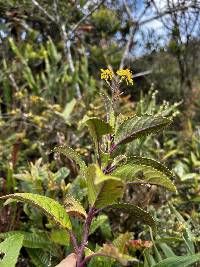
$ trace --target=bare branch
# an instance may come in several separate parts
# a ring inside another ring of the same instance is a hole
[[[52,21],[55,22],[55,20],[53,16],[48,13],[46,9],[45,9],[35,0],[31,0],[34,5],[42,12]]]
[[[194,8],[194,5],[192,4],[188,5],[182,6],[177,6],[173,8],[171,8],[162,12],[161,12],[158,14],[152,17],[139,22],[138,25],[139,26],[141,26],[148,23],[153,21],[154,20],[160,19],[160,18],[169,14],[175,13],[179,11],[183,11],[188,9],[190,8]],[[197,8],[198,10],[198,7]],[[200,7],[199,8],[200,10]]]
[[[96,11],[105,1],[106,0],[101,0],[98,4],[91,9],[89,13],[84,16],[72,29],[70,33],[71,37],[72,36],[81,24]]]

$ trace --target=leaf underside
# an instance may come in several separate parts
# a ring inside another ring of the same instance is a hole
[[[114,204],[109,206],[110,208],[119,210],[119,212],[123,213],[128,214],[130,215],[132,220],[135,221],[139,221],[143,223],[144,224],[149,225],[156,233],[156,226],[155,221],[151,215],[146,211],[135,205],[127,203],[117,203],[119,204]]]
[[[85,210],[79,201],[75,200],[73,196],[69,195],[68,194],[65,198],[64,205],[66,212],[70,215],[74,215],[76,217],[86,218],[87,216],[87,214]]]

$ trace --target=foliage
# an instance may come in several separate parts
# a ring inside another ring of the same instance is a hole
[[[116,209],[120,212],[126,213],[133,218],[141,220],[143,223],[149,225],[156,232],[155,222],[149,213],[131,203],[125,203],[122,198],[126,187],[126,183],[135,180],[142,185],[146,180],[148,184],[154,184],[161,185],[173,191],[175,187],[171,181],[172,174],[167,168],[160,163],[150,159],[133,157],[126,158],[126,156],[117,152],[117,148],[121,146],[121,143],[130,143],[133,139],[140,138],[163,128],[172,121],[164,117],[155,115],[146,115],[139,117],[132,117],[124,121],[120,124],[118,123],[119,117],[114,114],[112,109],[106,117],[115,116],[113,122],[112,126],[107,122],[94,117],[86,117],[82,120],[81,125],[86,125],[93,140],[95,154],[94,163],[87,164],[82,160],[80,155],[70,147],[64,146],[55,148],[53,152],[63,154],[78,164],[80,168],[79,174],[86,188],[88,212],[87,213],[82,205],[71,195],[65,196],[63,206],[51,198],[37,194],[27,193],[18,193],[2,196],[1,199],[8,199],[6,203],[7,204],[15,200],[27,203],[38,208],[58,225],[66,229],[70,238],[74,251],[77,256],[77,266],[83,266],[95,256],[108,256],[119,261],[123,265],[127,265],[128,261],[132,261],[131,256],[120,254],[124,251],[119,252],[120,246],[116,240],[113,245],[105,244],[101,248],[96,251],[91,252],[88,256],[84,256],[84,251],[87,246],[90,231],[90,227],[94,218],[102,209],[109,208]],[[72,227],[68,217],[77,217],[79,228],[81,221],[84,221],[82,231],[83,232],[80,244],[76,232],[75,233],[72,219]],[[109,101],[111,106],[113,106],[115,91],[112,91],[112,97]],[[162,178],[162,182],[156,182],[158,174]],[[24,176],[25,181],[29,180],[28,176]],[[34,180],[36,172],[32,173]],[[55,241],[55,234],[51,233]],[[127,159],[125,164],[122,159]]]
[[[162,5],[154,1],[84,1],[57,1],[31,0],[15,1],[0,1],[0,197],[7,202],[0,201],[0,266],[54,266],[72,252],[80,256],[78,265],[105,267],[116,267],[127,265],[140,267],[159,266],[198,266],[199,258],[200,225],[199,168],[200,164],[199,105],[200,94],[199,85],[199,3],[183,0],[181,4],[174,0],[163,1]],[[160,32],[156,27],[158,19],[163,26]]]

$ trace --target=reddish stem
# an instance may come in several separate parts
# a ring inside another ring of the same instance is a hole
[[[97,212],[97,210],[93,207],[91,207],[88,213],[88,215],[85,222],[83,232],[83,237],[82,242],[79,248],[78,247],[77,260],[77,267],[83,267],[85,263],[84,262],[83,264],[84,260],[82,262],[85,247],[87,246],[88,242],[89,231],[91,223],[94,217]]]

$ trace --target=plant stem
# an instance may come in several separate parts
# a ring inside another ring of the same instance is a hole
[[[93,257],[99,256],[97,257],[101,256],[105,256],[103,257],[107,256],[103,253],[98,252],[100,253],[95,253],[90,255],[86,257],[85,258],[81,263],[79,266],[80,267],[84,267],[87,262],[91,260],[92,256]]]
[[[73,232],[69,230],[68,231],[68,232],[70,236],[71,242],[74,248],[76,254],[77,254],[79,250],[76,237],[75,236]]]
[[[94,217],[97,212],[95,208],[93,207],[91,207],[88,213],[88,215],[85,222],[83,232],[83,237],[82,242],[79,248],[78,247],[77,260],[77,267],[83,267],[84,265],[83,261],[82,260],[85,248],[88,243],[88,239],[90,226],[92,221]]]

